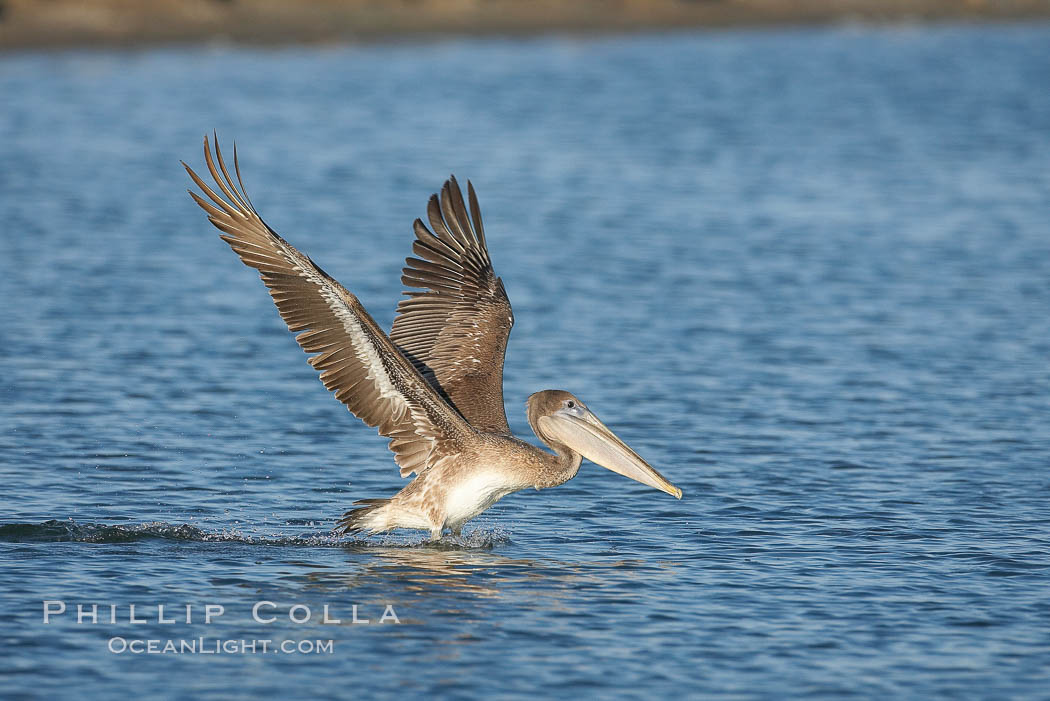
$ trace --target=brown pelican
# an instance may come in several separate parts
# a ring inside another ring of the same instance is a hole
[[[408,258],[401,281],[414,289],[401,303],[389,337],[363,308],[358,298],[270,228],[259,215],[245,191],[234,146],[235,185],[216,142],[214,160],[206,137],[204,159],[221,196],[183,162],[190,176],[208,199],[189,191],[245,265],[258,270],[281,315],[316,370],[325,386],[355,415],[388,439],[402,477],[418,476],[391,498],[358,500],[336,525],[344,532],[385,532],[396,528],[429,529],[432,539],[439,539],[446,528],[458,535],[462,525],[508,494],[530,487],[541,489],[560,485],[577,475],[583,458],[681,499],[681,492],[615,435],[578,398],[562,390],[546,390],[532,394],[527,401],[528,422],[538,438],[554,452],[549,453],[510,435],[502,394],[502,370],[513,314],[501,280],[493,273],[475,191],[468,181],[469,214],[454,176],[428,201],[427,214],[432,231],[418,218],[414,223],[416,258]]]

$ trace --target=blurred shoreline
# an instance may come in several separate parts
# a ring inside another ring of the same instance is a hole
[[[269,0],[0,0],[0,51],[59,48],[120,47],[213,43],[270,45],[351,43],[451,36],[514,36],[551,33],[596,34],[691,28],[750,27],[844,23],[888,23],[1013,21],[1050,18],[1050,0],[577,0],[562,2],[547,0],[303,0],[296,2]]]

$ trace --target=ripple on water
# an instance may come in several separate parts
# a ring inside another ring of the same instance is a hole
[[[430,542],[428,536],[404,536],[384,535],[368,538],[341,535],[331,532],[301,534],[297,536],[248,534],[234,530],[210,532],[188,524],[173,524],[162,522],[110,525],[94,523],[78,523],[71,520],[58,521],[53,519],[38,524],[26,523],[0,524],[0,542],[21,543],[65,542],[100,543],[120,543],[154,539],[179,541],[241,543],[249,545],[262,545],[355,548],[424,547],[436,550],[490,549],[510,541],[509,535],[501,529],[469,529],[459,536],[447,535],[437,542]]]

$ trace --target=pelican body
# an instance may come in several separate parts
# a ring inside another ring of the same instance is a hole
[[[457,535],[464,524],[508,494],[527,488],[543,489],[563,484],[578,474],[583,458],[681,499],[681,492],[613,433],[575,396],[559,389],[533,393],[527,400],[528,421],[536,436],[554,452],[548,452],[511,436],[504,409],[502,375],[506,344],[514,319],[501,279],[496,277],[489,257],[479,206],[473,186],[468,182],[469,211],[454,176],[427,203],[429,230],[420,218],[414,221],[414,257],[407,258],[401,281],[410,287],[387,336],[353,294],[265,224],[245,192],[234,146],[234,183],[216,140],[214,157],[206,137],[203,154],[215,188],[182,163],[203,194],[189,192],[244,264],[258,270],[281,315],[325,385],[356,416],[387,438],[402,477],[417,476],[392,498],[359,500],[335,527],[345,533],[378,533],[400,528],[428,530],[435,541],[448,529]]]

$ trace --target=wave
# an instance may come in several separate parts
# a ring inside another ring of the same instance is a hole
[[[0,542],[22,543],[71,542],[98,543],[123,543],[152,540],[168,540],[213,543],[239,543],[253,545],[356,548],[395,547],[421,547],[445,549],[488,549],[509,542],[509,537],[504,530],[480,528],[459,536],[448,536],[433,544],[417,533],[410,536],[385,535],[370,537],[348,537],[328,531],[290,536],[277,534],[265,535],[247,534],[237,530],[224,530],[212,532],[187,524],[174,524],[163,522],[112,525],[96,523],[78,523],[72,520],[52,520],[39,523],[16,523],[0,524]]]

